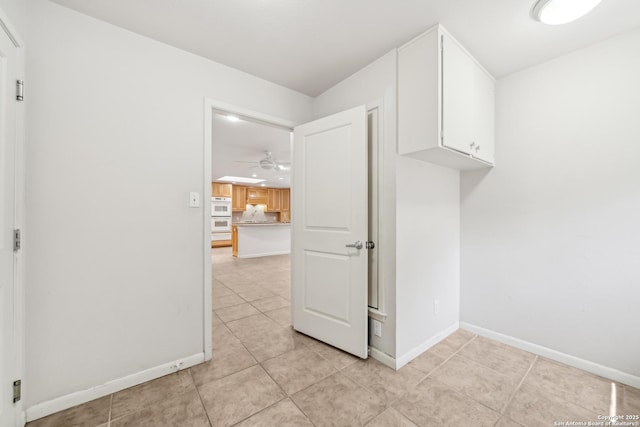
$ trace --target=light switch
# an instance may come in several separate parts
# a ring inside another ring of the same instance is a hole
[[[200,207],[200,194],[197,192],[190,192],[189,207],[193,208],[197,208]]]

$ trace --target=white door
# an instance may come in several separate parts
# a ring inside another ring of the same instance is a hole
[[[356,108],[296,127],[294,131],[292,180],[292,215],[293,235],[292,258],[292,321],[294,329],[362,358],[367,358],[367,288],[368,253],[365,245],[368,234],[367,112],[364,105]]]
[[[17,145],[16,104],[17,48],[4,30],[4,26],[0,25],[0,201],[0,354],[0,427],[12,427],[18,425],[21,411],[20,403],[13,404],[13,382],[18,379],[19,361],[21,342],[18,327],[21,321],[19,317],[21,312],[18,308],[20,299],[15,287],[16,283],[16,259],[13,246],[13,230],[16,223],[16,149]]]

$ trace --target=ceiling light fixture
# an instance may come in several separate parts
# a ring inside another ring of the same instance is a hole
[[[532,10],[532,14],[535,19],[545,24],[552,25],[559,25],[571,22],[585,15],[599,4],[602,0],[538,0]]]
[[[265,181],[264,179],[258,179],[241,177],[231,176],[224,176],[219,178],[215,181],[233,182],[246,183],[254,184],[259,183]]]

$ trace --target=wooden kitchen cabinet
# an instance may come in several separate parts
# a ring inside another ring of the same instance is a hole
[[[247,203],[252,204],[267,204],[268,194],[267,188],[247,187]]]
[[[215,197],[227,197],[231,198],[232,196],[232,184],[212,182],[212,196]]]
[[[267,188],[267,202],[266,211],[271,212],[280,212],[281,208],[281,190],[274,188]]]
[[[245,211],[247,199],[247,187],[235,185],[233,185],[232,190],[232,211]]]
[[[234,225],[232,225],[232,234],[231,232],[232,238],[231,242],[232,250],[232,255],[237,257],[238,255],[238,227]]]
[[[398,49],[398,148],[400,154],[462,170],[490,167],[494,162],[494,140],[495,82],[492,76],[450,35],[440,26],[436,26]]]
[[[290,203],[290,189],[281,189],[280,192],[281,206],[281,210],[279,216],[279,221],[284,222],[291,222]]]
[[[287,188],[285,189],[281,189],[280,192],[280,210],[283,211],[290,211],[290,190],[291,189]]]

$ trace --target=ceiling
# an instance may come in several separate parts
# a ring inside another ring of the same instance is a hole
[[[263,184],[268,187],[290,187],[290,171],[264,170],[257,166],[259,161],[265,157],[265,151],[269,151],[276,162],[291,163],[291,134],[290,130],[245,120],[231,121],[225,115],[214,113],[212,128],[212,179],[216,180],[223,176],[233,176],[250,178],[255,174],[257,178],[266,180]],[[261,185],[259,184],[246,184],[250,185]]]
[[[535,0],[51,0],[57,3],[129,30],[224,64],[311,96],[316,96],[384,54],[439,22],[455,37],[497,78],[501,77],[640,26],[640,0],[604,0],[589,14],[577,21],[563,26],[546,26],[530,18],[530,12]]]

